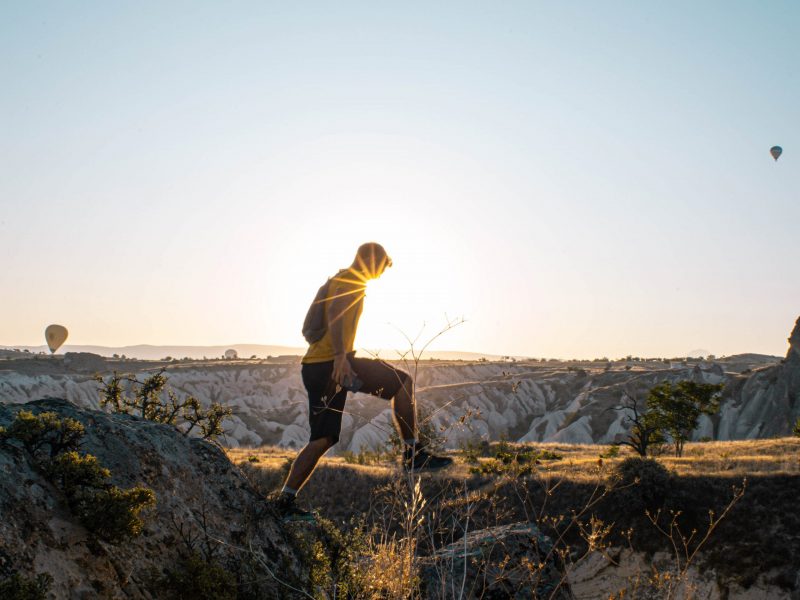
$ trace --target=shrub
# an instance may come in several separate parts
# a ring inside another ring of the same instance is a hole
[[[482,442],[476,442],[472,440],[469,440],[461,445],[460,451],[465,463],[475,465],[479,463],[479,458],[482,454],[484,448]]]
[[[615,444],[610,446],[606,452],[599,454],[599,458],[615,458],[619,456],[620,450],[619,445]]]
[[[84,433],[84,426],[79,422],[70,418],[60,419],[56,413],[50,412],[45,412],[35,415],[29,411],[22,410],[17,413],[14,421],[9,428],[0,428],[0,440],[14,439],[20,442],[28,453],[35,457],[40,459],[47,447],[46,455],[52,458],[64,450],[76,450]]]
[[[532,473],[537,465],[544,461],[554,461],[561,460],[564,456],[549,450],[542,450],[538,451],[534,448],[528,447],[516,448],[506,441],[502,439],[497,446],[494,459],[483,463],[479,463],[469,469],[471,474],[504,474],[520,476]]]
[[[626,507],[627,511],[653,510],[661,507],[668,492],[670,476],[666,468],[654,459],[650,459],[638,457],[629,457],[616,466],[612,474],[612,482],[614,486],[614,493],[619,500],[621,505]]]
[[[54,412],[44,412],[37,415],[25,410],[18,412],[10,427],[0,431],[0,438],[4,441],[14,439],[21,443],[30,456],[34,467],[62,491],[72,511],[86,528],[100,538],[113,543],[117,543],[141,533],[143,523],[139,516],[140,511],[155,505],[155,494],[149,489],[140,487],[123,490],[108,483],[111,473],[101,465],[96,457],[90,454],[81,455],[76,450],[84,433],[83,425],[74,419],[60,418]],[[49,445],[49,452],[44,451]]]
[[[303,583],[312,590],[322,593],[323,597],[350,598],[375,597],[368,591],[375,591],[375,576],[369,563],[371,552],[370,538],[363,521],[351,521],[347,532],[344,532],[328,519],[318,518],[316,527],[312,529],[304,528],[291,530],[290,534],[294,545],[303,557],[308,568],[307,581]]]
[[[232,410],[217,403],[212,403],[208,409],[203,409],[199,401],[191,395],[181,399],[167,386],[167,379],[163,369],[140,382],[132,375],[120,375],[115,371],[106,383],[101,375],[95,375],[95,379],[100,385],[100,402],[103,407],[110,406],[113,413],[135,414],[145,419],[174,426],[186,436],[197,427],[202,439],[213,439],[223,433],[222,422],[232,414]]]
[[[142,531],[144,523],[139,516],[142,510],[153,507],[157,501],[154,492],[148,488],[138,487],[123,490],[113,485],[106,489],[90,491],[77,496],[76,512],[85,527],[100,538],[112,543],[118,543],[139,535]]]
[[[7,600],[45,600],[53,580],[52,576],[46,573],[39,574],[34,577],[26,577],[17,573],[1,582],[0,583],[0,598]]]
[[[106,485],[106,481],[110,476],[110,471],[102,467],[95,456],[88,454],[81,456],[75,451],[70,451],[58,455],[44,466],[44,472],[52,482],[60,486],[68,497],[72,497],[82,487],[94,488],[101,488]]]

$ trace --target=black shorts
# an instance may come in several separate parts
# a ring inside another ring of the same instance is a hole
[[[338,443],[347,391],[339,386],[331,378],[333,370],[333,361],[302,364],[302,379],[308,393],[309,403],[310,441],[328,437],[334,443]],[[363,383],[359,392],[370,394],[387,400],[392,399],[411,376],[381,360],[375,359],[357,358],[350,353],[348,359],[357,376]]]

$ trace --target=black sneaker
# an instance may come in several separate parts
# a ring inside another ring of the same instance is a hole
[[[404,450],[403,461],[403,465],[406,471],[411,472],[433,471],[449,467],[453,462],[452,458],[433,455],[421,448],[413,449],[408,448]]]
[[[314,513],[302,509],[296,505],[295,496],[287,493],[280,493],[274,501],[274,506],[278,515],[282,522],[286,523],[291,522],[314,522],[316,519]]]

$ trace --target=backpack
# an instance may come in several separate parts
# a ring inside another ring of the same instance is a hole
[[[326,302],[330,286],[331,280],[330,277],[319,289],[313,301],[308,310],[303,324],[302,333],[308,343],[312,344],[320,340],[325,334],[327,330],[326,313]]]

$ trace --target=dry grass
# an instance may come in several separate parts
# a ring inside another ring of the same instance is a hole
[[[780,438],[776,439],[687,443],[681,459],[665,453],[658,457],[660,462],[671,471],[680,476],[710,476],[740,479],[745,476],[770,475],[800,475],[800,438]],[[609,446],[547,443],[543,444],[510,444],[510,448],[520,451],[527,449],[552,452],[563,456],[560,460],[541,461],[535,468],[543,475],[580,482],[595,480],[599,470],[607,471],[626,458],[635,455],[628,448],[621,448],[618,457],[600,459],[600,455],[607,453]],[[259,469],[282,470],[296,455],[295,451],[269,446],[251,449],[245,448],[228,449],[228,455],[235,464],[247,463]],[[371,479],[389,476],[398,469],[398,463],[389,459],[380,460],[367,465],[355,464],[338,455],[324,457],[315,478],[324,471],[342,469],[349,475]],[[460,453],[453,450],[452,455],[457,459],[455,465],[446,475],[451,479],[462,479],[470,477],[470,465],[459,459]],[[479,462],[486,463],[492,457],[480,457]]]
[[[670,544],[646,517],[643,510],[634,510],[624,488],[618,491],[609,486],[615,466],[634,453],[622,448],[617,457],[608,457],[609,445],[504,444],[505,452],[560,454],[561,459],[519,463],[512,461],[508,469],[475,474],[475,466],[501,463],[495,456],[499,444],[493,444],[476,463],[461,451],[451,451],[457,463],[447,471],[423,476],[420,481],[431,517],[435,511],[438,529],[418,539],[420,556],[457,539],[466,511],[470,511],[470,528],[479,529],[501,524],[533,520],[571,552],[581,551],[585,544],[577,525],[564,529],[576,512],[589,505],[591,509],[577,519],[584,526],[595,516],[601,523],[614,524],[608,542],[646,552],[670,551]],[[669,470],[669,484],[660,497],[664,515],[679,514],[676,522],[683,532],[707,530],[710,510],[718,516],[731,499],[733,489],[747,479],[747,490],[703,550],[702,565],[715,569],[719,577],[746,587],[767,571],[776,584],[794,590],[792,558],[800,553],[800,511],[795,510],[800,488],[800,437],[749,441],[688,443],[681,459],[664,454],[657,460]],[[362,465],[336,455],[325,457],[301,494],[302,503],[317,510],[320,515],[345,528],[354,516],[362,516],[383,535],[371,541],[371,561],[397,563],[399,555],[408,556],[394,543],[407,543],[402,522],[402,504],[410,494],[398,462],[384,457],[370,457],[370,464]],[[228,455],[265,494],[279,488],[295,452],[272,447],[228,450]],[[386,580],[372,584],[387,590]]]

